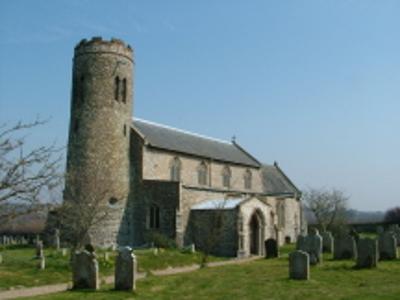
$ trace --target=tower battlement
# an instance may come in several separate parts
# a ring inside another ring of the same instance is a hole
[[[119,39],[113,38],[110,40],[103,40],[102,37],[93,37],[89,40],[83,38],[75,47],[75,57],[83,54],[94,53],[113,53],[124,56],[128,58],[133,61],[133,50],[131,46],[123,41]]]

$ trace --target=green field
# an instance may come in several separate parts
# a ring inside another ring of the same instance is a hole
[[[288,280],[288,261],[287,254],[291,247],[285,247],[281,258],[269,260],[262,259],[238,265],[223,266],[212,268],[206,268],[190,273],[160,277],[151,276],[137,282],[137,291],[133,293],[112,291],[112,286],[103,286],[101,291],[96,292],[82,291],[71,291],[45,296],[30,298],[34,299],[290,299],[350,299],[360,299],[364,300],[373,299],[400,299],[400,260],[385,262],[380,262],[377,269],[367,270],[355,270],[353,261],[331,261],[327,254],[322,265],[311,268],[311,280],[307,281]]]
[[[34,258],[35,252],[35,248],[25,247],[9,247],[0,251],[3,257],[4,262],[0,266],[0,291],[9,289],[15,287],[19,288],[44,285],[48,284],[69,282],[71,279],[71,271],[69,261],[69,254],[63,258],[60,252],[53,249],[45,249],[46,265],[46,270],[40,270],[37,268],[38,260]],[[139,272],[157,269],[164,269],[168,267],[180,266],[196,264],[200,263],[201,259],[200,253],[193,254],[189,253],[184,253],[178,250],[165,250],[161,249],[158,255],[154,255],[153,250],[134,250],[137,257]],[[110,252],[110,260],[105,262],[103,252],[97,252],[101,276],[113,275],[114,269],[114,259],[115,253]],[[225,258],[220,258],[210,257],[210,261],[220,260]]]

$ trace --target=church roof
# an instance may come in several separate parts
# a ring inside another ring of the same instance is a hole
[[[285,174],[280,168],[276,162],[274,165],[262,165],[261,171],[262,171],[263,188],[265,193],[273,195],[286,194],[295,194],[300,195],[301,193],[297,188]]]
[[[217,199],[209,200],[196,204],[191,207],[191,210],[213,210],[222,209],[227,210],[236,208],[240,203],[244,201],[244,199],[240,198],[236,199]]]
[[[135,118],[133,121],[133,126],[140,134],[144,136],[146,142],[151,146],[161,149],[198,156],[224,162],[228,162],[238,164],[255,167],[261,167],[261,164],[253,157],[238,145],[234,142],[229,142],[212,138],[189,132],[163,125]]]

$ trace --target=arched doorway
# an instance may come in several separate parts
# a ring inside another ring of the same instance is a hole
[[[249,232],[250,250],[250,254],[256,255],[260,255],[261,254],[260,250],[261,240],[261,224],[259,216],[255,212],[250,219],[249,228]]]

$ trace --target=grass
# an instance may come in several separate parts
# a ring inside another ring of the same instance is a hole
[[[112,286],[104,286],[102,290],[97,292],[81,291],[70,291],[51,295],[36,297],[29,299],[53,299],[57,300],[72,299],[219,299],[285,299],[289,300],[306,299],[310,300],[319,299],[365,300],[376,299],[400,299],[400,285],[398,284],[400,276],[400,260],[385,262],[380,262],[377,269],[355,270],[353,261],[332,261],[330,255],[325,255],[325,260],[321,266],[311,266],[311,279],[307,281],[288,280],[288,264],[287,253],[292,249],[286,246],[282,252],[282,257],[278,259],[267,260],[263,259],[238,265],[232,265],[213,268],[205,268],[191,273],[161,277],[152,276],[137,282],[137,291],[133,293],[112,291]]]
[[[0,252],[2,254],[4,263],[0,264],[0,291],[14,287],[20,288],[67,282],[71,281],[71,269],[69,263],[69,254],[63,257],[60,251],[53,249],[45,249],[46,265],[46,270],[40,270],[37,268],[38,260],[34,258],[35,253],[35,249],[30,247],[11,246]],[[189,265],[200,263],[201,257],[200,253],[191,254],[172,249],[168,250],[161,249],[156,256],[151,249],[147,249],[133,251],[137,257],[139,273],[154,269],[162,269],[170,267]],[[102,251],[97,252],[101,276],[105,276],[112,275],[114,271],[114,261],[115,253],[110,252],[110,259],[106,262]],[[223,258],[210,257],[210,261],[220,260]]]

